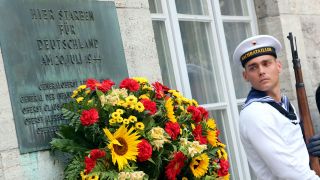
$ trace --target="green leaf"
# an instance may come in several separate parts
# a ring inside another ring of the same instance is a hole
[[[85,147],[80,145],[72,140],[66,139],[61,139],[53,138],[51,142],[50,143],[53,149],[57,149],[61,151],[70,153],[75,154],[81,152],[83,153],[89,149]]]
[[[65,176],[64,179],[67,180],[75,180],[80,179],[80,172],[84,170],[85,166],[84,161],[79,155],[77,156],[75,156],[67,166],[64,171]]]
[[[96,90],[96,92],[99,97],[103,95],[105,94],[101,91],[99,90]]]

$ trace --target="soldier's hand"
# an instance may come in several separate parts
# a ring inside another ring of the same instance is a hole
[[[309,152],[310,155],[315,156],[320,156],[320,134],[318,134],[314,135],[314,136],[310,138],[308,145],[307,143],[307,148]]]

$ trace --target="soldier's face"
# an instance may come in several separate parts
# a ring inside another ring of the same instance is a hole
[[[282,67],[281,63],[274,57],[270,55],[262,55],[264,56],[259,56],[255,58],[254,58],[245,64],[245,69],[243,73],[243,77],[248,81],[251,83],[252,87],[258,90],[267,92],[274,91],[276,87],[277,88],[280,88],[279,81],[279,75],[281,71]]]

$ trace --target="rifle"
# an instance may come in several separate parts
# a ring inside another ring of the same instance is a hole
[[[308,143],[310,138],[314,135],[313,123],[312,122],[310,113],[304,84],[302,74],[300,60],[298,56],[296,40],[294,36],[295,44],[293,42],[293,37],[291,31],[287,37],[289,39],[291,47],[293,67],[295,73],[296,85],[296,90],[299,109],[301,122],[302,122],[302,129],[304,134],[305,142]],[[315,171],[318,176],[320,175],[320,165],[318,157],[310,156],[310,162],[311,168]]]

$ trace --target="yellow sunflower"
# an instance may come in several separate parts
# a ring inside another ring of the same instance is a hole
[[[210,144],[214,147],[215,147],[219,146],[217,145],[218,141],[218,139],[216,135],[216,131],[214,130],[215,131],[209,130],[207,132],[207,139],[209,143]]]
[[[137,145],[141,141],[137,139],[140,137],[136,132],[133,132],[134,128],[130,128],[129,130],[123,125],[112,135],[110,131],[106,128],[103,129],[105,134],[109,140],[108,148],[111,150],[113,165],[117,162],[118,166],[118,169],[121,170],[128,164],[128,160],[136,161],[136,159],[138,154],[138,150]]]
[[[193,174],[196,178],[199,178],[206,174],[206,173],[208,170],[209,163],[209,159],[208,155],[204,153],[205,154],[201,154],[201,155],[194,158],[192,160],[189,166]]]

